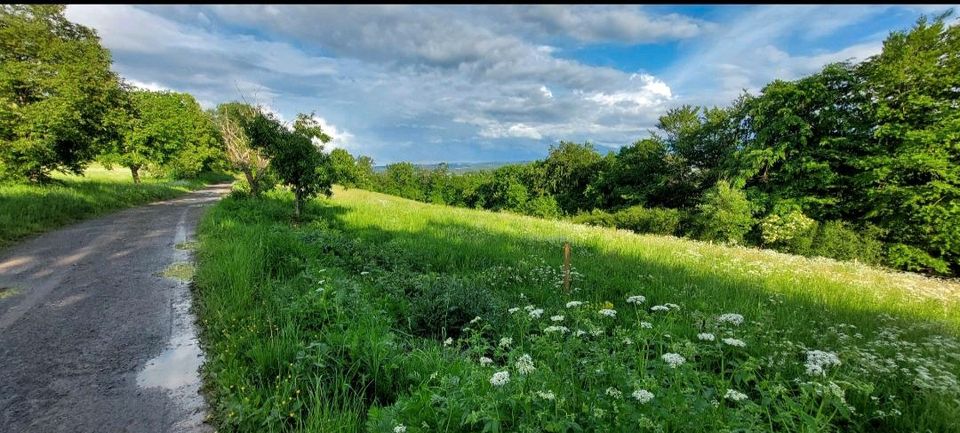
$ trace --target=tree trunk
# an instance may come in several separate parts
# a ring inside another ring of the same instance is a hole
[[[140,184],[141,182],[139,174],[140,165],[132,165],[129,167],[135,184]]]
[[[300,220],[301,212],[301,208],[302,196],[300,192],[296,190],[295,195],[295,218],[298,222]]]
[[[243,172],[249,185],[251,194],[254,198],[259,196],[259,189],[258,180],[253,175],[252,170],[246,168]]]

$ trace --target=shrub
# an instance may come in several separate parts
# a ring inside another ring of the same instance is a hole
[[[545,196],[538,196],[526,202],[523,212],[528,215],[544,218],[556,218],[560,216],[560,210],[556,199],[552,196],[547,195]]]
[[[882,243],[875,238],[871,233],[858,233],[850,224],[843,221],[829,221],[820,226],[810,251],[811,254],[842,260],[857,259],[866,263],[878,263],[882,255]]]
[[[580,213],[571,218],[571,221],[575,223],[582,224],[605,227],[616,227],[614,216],[610,213],[599,209],[595,209],[589,213]]]
[[[932,272],[943,274],[949,273],[949,264],[942,259],[933,257],[921,249],[911,246],[903,244],[894,244],[888,250],[887,259],[889,264],[895,267],[911,271]]]
[[[714,187],[706,191],[702,201],[697,207],[698,213],[695,219],[696,233],[701,239],[731,243],[742,243],[745,234],[750,230],[754,223],[752,215],[751,204],[742,190],[731,187],[725,180],[720,180]]]
[[[635,206],[624,209],[613,214],[613,219],[616,227],[631,230],[640,233],[650,233],[666,235],[673,235],[677,233],[680,225],[682,215],[680,210],[664,208],[654,208],[650,209],[639,206]]]
[[[816,221],[806,216],[798,208],[785,212],[774,212],[766,216],[760,223],[761,237],[763,244],[783,251],[795,254],[809,254],[818,226]]]

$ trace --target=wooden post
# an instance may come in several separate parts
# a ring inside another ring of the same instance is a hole
[[[563,249],[563,266],[564,278],[563,282],[565,291],[568,295],[570,292],[570,266],[571,246],[569,242],[564,242]]]

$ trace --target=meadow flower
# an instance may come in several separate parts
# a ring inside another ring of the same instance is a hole
[[[479,363],[483,366],[490,365],[494,362],[493,361],[491,358],[487,357],[480,357],[479,359]]]
[[[468,323],[473,324],[480,321],[481,319],[481,317],[477,316]]]
[[[575,333],[576,336],[579,337],[580,337],[587,334],[587,332],[581,329],[578,329]]]
[[[524,307],[524,311],[525,309],[527,312],[531,312],[532,311],[536,308],[535,306],[531,304]]]
[[[734,325],[738,326],[743,323],[744,319],[742,315],[734,313],[726,313],[718,317],[718,321],[722,323],[730,323]]]
[[[667,353],[661,356],[663,361],[669,364],[671,368],[676,368],[681,365],[685,363],[686,360],[680,355],[676,353]]]
[[[564,326],[548,326],[548,327],[544,329],[544,333],[548,333],[559,332],[562,334],[569,332],[568,328]]]
[[[521,375],[525,375],[531,373],[535,370],[532,359],[529,354],[524,354],[516,361],[515,365],[518,371]]]
[[[504,337],[499,340],[498,346],[502,348],[506,348],[512,345],[513,341],[511,337]]]
[[[555,394],[551,391],[547,390],[549,391],[537,391],[536,394],[539,397],[546,400],[554,400],[555,398]]]
[[[600,314],[607,317],[615,317],[616,315],[616,311],[612,309],[603,309],[599,311],[599,315]]]
[[[623,339],[623,343],[626,345],[631,345],[633,344],[633,340],[628,337],[626,337]]]
[[[742,401],[748,399],[747,395],[738,391],[730,389],[727,389],[724,398],[737,402]]]
[[[807,358],[805,366],[808,375],[817,376],[824,376],[826,373],[826,368],[832,366],[837,366],[841,365],[839,358],[834,352],[826,352],[818,350],[806,351]]]
[[[406,426],[402,424],[398,424],[400,425],[395,426],[393,430],[394,432],[395,433],[405,433],[406,431]]]
[[[644,404],[652,400],[655,396],[651,392],[644,389],[637,389],[632,393],[632,397],[636,399],[639,403]]]
[[[680,309],[680,306],[676,304],[670,303],[666,303],[663,305],[671,309]]]
[[[510,376],[508,371],[500,371],[495,373],[494,373],[490,380],[490,383],[495,386],[502,386],[510,381]]]
[[[550,320],[555,322],[559,322],[564,320],[564,316],[562,315],[555,315],[550,317]]]
[[[448,337],[443,343],[444,346],[448,346],[452,344],[453,343],[453,339],[450,337]]]
[[[697,336],[698,339],[702,341],[715,341],[715,337],[714,334],[710,333],[699,333]]]
[[[669,311],[669,307],[668,307],[664,305],[657,305],[652,307],[651,306],[651,311]]]
[[[602,329],[597,327],[593,327],[590,331],[590,334],[595,337],[601,336],[604,333]]]
[[[566,308],[569,308],[578,307],[580,306],[584,303],[580,301],[571,301],[566,303]]]
[[[638,305],[645,302],[646,298],[644,296],[640,295],[635,295],[627,298],[626,301],[627,303],[634,304]]]
[[[520,308],[518,307],[513,307],[507,310],[510,314],[512,314],[520,310]]]
[[[722,340],[725,344],[730,345],[736,347],[745,347],[746,345],[747,344],[743,341],[738,339],[730,338],[725,338]]]
[[[644,329],[652,329],[653,325],[651,322],[641,321],[640,323],[640,327]]]
[[[540,318],[544,311],[543,309],[535,309],[531,311],[529,311],[529,316],[532,318],[536,319]]]
[[[605,392],[605,394],[614,398],[614,399],[618,399],[622,398],[622,392],[617,389],[613,387],[608,387]]]

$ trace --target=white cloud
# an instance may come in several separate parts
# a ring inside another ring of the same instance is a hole
[[[539,140],[543,138],[540,132],[535,128],[522,123],[518,123],[507,126],[497,123],[491,123],[480,130],[479,135],[483,137],[492,138],[505,138],[510,137],[523,138],[527,138],[535,140]]]
[[[146,83],[139,81],[135,79],[127,79],[126,81],[133,86],[137,88],[152,91],[163,91],[170,90],[169,88],[158,83],[154,82],[150,82]]]

